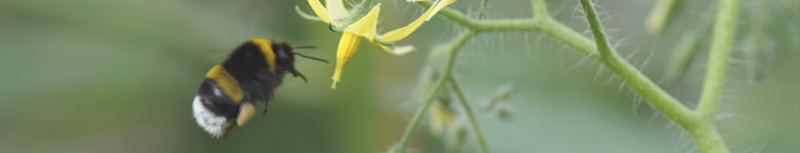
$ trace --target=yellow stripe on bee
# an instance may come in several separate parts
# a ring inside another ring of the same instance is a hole
[[[206,78],[209,79],[214,80],[221,89],[224,94],[228,96],[234,100],[234,102],[239,103],[242,99],[244,95],[243,91],[241,89],[238,85],[238,81],[236,81],[234,77],[227,72],[221,65],[216,65],[206,74]]]
[[[259,47],[264,55],[269,69],[273,74],[275,73],[276,63],[276,56],[272,48],[272,41],[266,39],[258,38],[254,38],[250,40],[252,41],[251,42]]]

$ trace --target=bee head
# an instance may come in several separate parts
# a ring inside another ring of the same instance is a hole
[[[294,68],[294,56],[292,55],[297,55],[306,58],[323,62],[328,63],[328,61],[326,60],[301,54],[293,51],[293,49],[316,48],[315,46],[303,46],[291,47],[285,43],[278,43],[273,45],[273,50],[275,51],[277,64],[280,67],[290,72],[295,77],[299,77],[303,79],[307,83],[307,79],[299,72]]]
[[[288,44],[284,43],[274,43],[272,47],[273,50],[275,54],[276,65],[282,69],[289,71],[295,70],[294,63],[293,49]]]

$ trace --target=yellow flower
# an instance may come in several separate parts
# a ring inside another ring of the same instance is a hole
[[[335,31],[341,30],[342,34],[337,49],[337,65],[332,79],[333,81],[332,88],[336,88],[337,83],[341,80],[342,71],[353,57],[356,52],[361,41],[365,38],[372,44],[383,50],[396,55],[401,55],[414,50],[414,46],[394,46],[390,43],[401,40],[412,33],[425,21],[433,15],[430,13],[436,10],[431,8],[417,19],[405,26],[388,32],[382,35],[377,35],[377,23],[380,12],[380,2],[364,15],[358,14],[365,5],[354,6],[351,11],[348,11],[343,4],[342,0],[326,0],[325,6],[318,0],[308,0],[309,5],[320,20],[331,25]],[[434,3],[432,8],[437,8],[438,3],[444,2],[448,4],[455,0],[442,0]]]
[[[440,136],[442,135],[442,131],[448,126],[452,125],[454,122],[454,117],[452,112],[444,105],[440,103],[442,102],[436,101],[430,106],[432,107],[428,110],[431,118],[430,123],[430,128],[431,132],[435,135]]]
[[[341,23],[341,19],[342,19],[348,16],[348,12],[345,8],[341,0],[327,0],[326,3],[327,8],[320,3],[319,0],[307,0],[312,9],[323,22],[331,24],[334,26],[339,26]]]

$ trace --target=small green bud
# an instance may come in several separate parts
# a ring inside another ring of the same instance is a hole
[[[498,88],[498,89],[494,96],[496,100],[506,100],[510,97],[512,93],[516,92],[517,88],[517,85],[513,83],[511,83]]]
[[[512,83],[505,85],[498,88],[486,105],[484,106],[483,110],[487,112],[492,111],[494,111],[499,104],[501,102],[510,98],[513,93],[516,92],[517,88],[516,84]]]
[[[513,118],[513,112],[514,112],[513,108],[508,106],[509,105],[502,105],[501,103],[501,107],[500,105],[495,112],[500,120],[508,120]]]

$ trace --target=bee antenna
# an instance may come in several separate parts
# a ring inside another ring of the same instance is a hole
[[[298,55],[302,57],[310,59],[319,61],[327,63],[329,63],[328,61],[320,58],[309,56],[298,53],[294,52],[296,53],[292,53]]]
[[[292,49],[313,49],[317,47],[315,46],[294,46],[296,47],[292,47]]]

